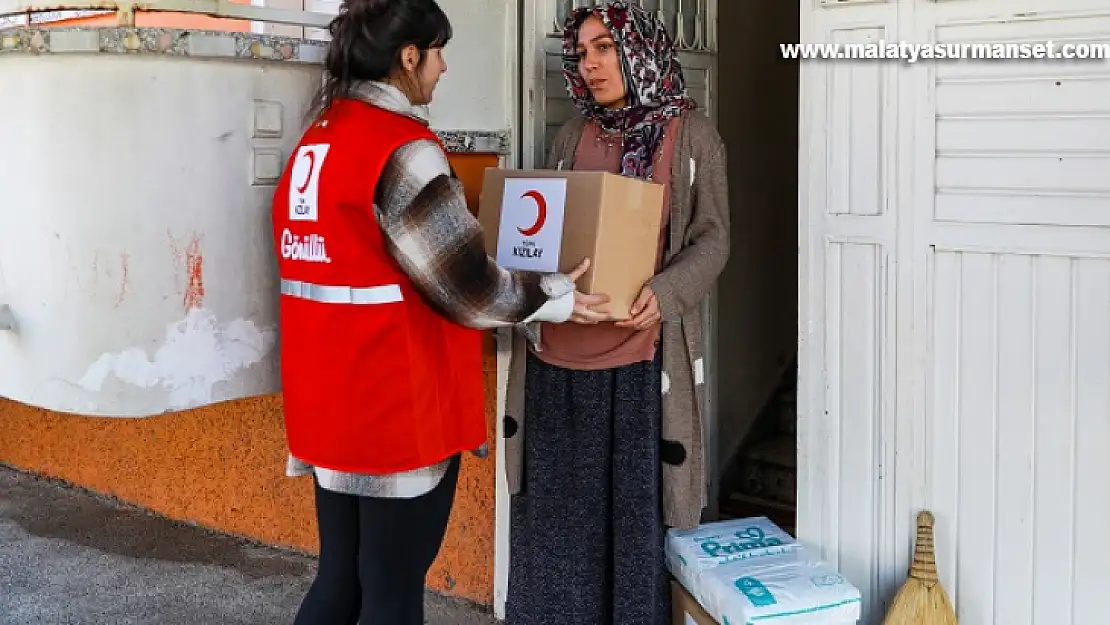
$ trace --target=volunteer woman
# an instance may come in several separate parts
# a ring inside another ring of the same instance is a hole
[[[318,575],[296,617],[295,625],[422,625],[425,576],[440,548],[454,497],[461,452],[482,447],[486,431],[480,329],[528,321],[592,323],[607,317],[590,309],[607,298],[577,294],[572,283],[586,268],[585,263],[570,275],[543,276],[507,273],[485,255],[480,228],[468,211],[461,185],[454,179],[442,148],[414,106],[428,104],[445,66],[441,51],[453,35],[449,20],[434,0],[349,0],[329,28],[332,37],[326,60],[327,80],[318,97],[311,124],[293,153],[275,194],[273,221],[281,283],[282,375],[290,475],[313,475],[321,550]]]
[[[512,492],[511,559],[507,621],[511,625],[663,625],[670,622],[668,586],[663,552],[665,527],[696,527],[705,503],[702,441],[698,403],[703,392],[703,330],[698,307],[724,267],[729,254],[729,214],[724,145],[716,131],[688,97],[670,36],[652,13],[616,1],[600,8],[580,8],[569,18],[564,34],[564,72],[571,98],[584,115],[565,124],[556,137],[548,165],[552,168],[608,171],[665,184],[663,226],[659,239],[657,275],[644,286],[629,322],[542,327],[538,349],[520,348],[514,356],[505,426],[510,488]]]

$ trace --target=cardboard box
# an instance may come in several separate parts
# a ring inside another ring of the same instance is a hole
[[[487,252],[505,268],[546,273],[569,273],[585,258],[590,258],[592,266],[577,284],[582,293],[607,293],[611,299],[607,309],[615,319],[626,319],[643,286],[655,273],[663,209],[663,186],[658,184],[602,172],[539,170],[511,170],[491,168],[486,170],[479,206],[479,219],[484,232]]]
[[[671,580],[673,625],[719,625],[698,603],[694,598],[679,582]]]

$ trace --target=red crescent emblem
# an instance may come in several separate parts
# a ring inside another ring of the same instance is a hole
[[[315,166],[315,152],[310,150],[305,153],[305,154],[309,160],[309,168],[303,184],[299,185],[297,189],[297,193],[303,194],[307,188],[312,179]]]
[[[531,197],[536,203],[538,208],[538,212],[536,220],[533,225],[527,228],[517,228],[522,235],[530,237],[536,235],[545,225],[547,214],[547,205],[546,200],[540,192],[532,190],[525,193],[520,197]]]

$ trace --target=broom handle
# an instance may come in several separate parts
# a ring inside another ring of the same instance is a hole
[[[924,511],[918,513],[916,546],[909,574],[911,578],[918,580],[928,587],[932,587],[938,582],[939,578],[936,566],[936,558],[933,532],[934,518],[930,512]]]

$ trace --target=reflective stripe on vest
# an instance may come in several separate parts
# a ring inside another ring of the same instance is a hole
[[[394,284],[373,287],[325,286],[295,280],[281,279],[281,294],[317,302],[329,304],[346,304],[369,305],[395,303],[403,301],[402,293],[399,285]]]

